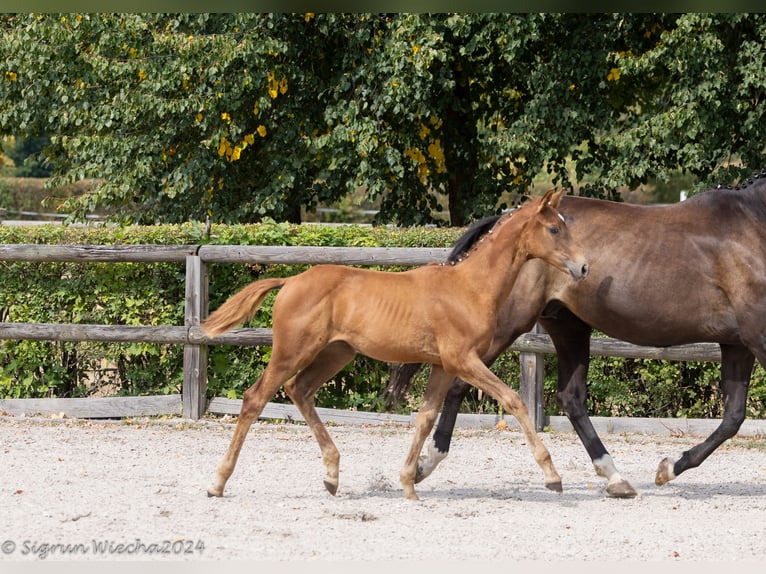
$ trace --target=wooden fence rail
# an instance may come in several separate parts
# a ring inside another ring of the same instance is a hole
[[[184,379],[180,399],[181,413],[185,418],[198,419],[206,412],[232,412],[231,402],[217,398],[208,401],[206,397],[207,373],[207,346],[214,344],[254,346],[271,344],[271,329],[235,329],[213,340],[208,339],[198,327],[208,312],[208,263],[314,264],[333,263],[350,265],[415,266],[445,260],[449,250],[438,248],[374,248],[198,245],[172,246],[144,245],[74,245],[67,246],[51,245],[0,244],[0,261],[59,262],[186,262],[184,326],[138,326],[32,323],[0,323],[0,339],[121,342],[136,342],[184,345]],[[179,397],[157,397],[157,402],[148,397],[101,399],[0,399],[0,412],[63,412],[64,401],[78,401],[74,416],[115,417],[142,414],[176,414]],[[520,392],[538,429],[542,430],[543,353],[556,353],[550,338],[536,329],[516,339],[510,350],[520,352],[521,373]],[[663,348],[637,346],[611,338],[591,338],[591,355],[690,361],[721,361],[718,345],[705,343]],[[380,420],[391,420],[392,415],[379,415]],[[87,400],[94,406],[89,411]]]

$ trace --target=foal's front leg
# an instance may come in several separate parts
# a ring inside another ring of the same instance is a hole
[[[516,418],[526,436],[534,457],[544,474],[546,488],[558,492],[562,492],[562,485],[560,476],[554,466],[549,452],[539,437],[532,422],[525,404],[518,394],[512,389],[503,383],[482,361],[477,354],[466,359],[457,370],[458,376],[462,379],[490,395],[503,405],[505,409]]]

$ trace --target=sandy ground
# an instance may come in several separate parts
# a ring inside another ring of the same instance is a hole
[[[0,560],[155,561],[263,560],[294,561],[400,560],[645,561],[761,561],[766,554],[766,438],[735,438],[701,465],[661,488],[654,485],[654,472],[661,457],[678,455],[700,438],[629,434],[603,436],[620,470],[641,494],[633,500],[606,499],[603,479],[597,478],[583,448],[573,433],[546,433],[542,436],[564,481],[563,495],[548,491],[521,432],[510,430],[463,430],[456,435],[450,456],[418,489],[421,502],[404,500],[398,477],[413,431],[401,426],[334,427],[330,430],[342,455],[339,494],[334,498],[323,489],[324,470],[316,443],[305,425],[256,424],[252,429],[222,500],[205,496],[215,469],[229,442],[233,426],[225,422],[139,419],[119,422],[37,419],[0,416]]]

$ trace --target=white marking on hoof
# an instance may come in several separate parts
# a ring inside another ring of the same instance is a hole
[[[604,477],[611,481],[615,475],[620,476],[613,462],[612,458],[609,454],[605,454],[601,458],[593,460],[593,464],[597,475]]]
[[[593,461],[595,470],[598,475],[608,479],[606,490],[608,496],[614,498],[632,498],[638,495],[634,488],[619,474],[610,455],[607,454]]]
[[[415,482],[417,483],[428,477],[433,472],[440,462],[444,460],[448,455],[448,451],[444,452],[439,451],[434,442],[431,442],[425,454],[419,457],[418,465]]]
[[[655,482],[658,487],[676,478],[674,471],[675,460],[670,458],[665,458],[660,463],[658,467]]]

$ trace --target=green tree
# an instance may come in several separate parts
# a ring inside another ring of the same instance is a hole
[[[112,209],[123,222],[172,222],[211,217],[214,221],[299,220],[302,210],[337,201],[360,189],[381,207],[376,221],[411,225],[444,221],[439,211],[447,208],[453,226],[504,208],[501,197],[515,203],[530,193],[535,176],[548,171],[554,183],[593,196],[616,198],[620,186],[634,187],[651,180],[666,181],[679,171],[703,182],[733,181],[764,164],[764,121],[766,16],[759,14],[236,14],[25,14],[0,17],[0,52],[5,69],[0,72],[0,135],[52,134],[48,154],[56,169],[54,184],[69,183],[86,178],[100,182],[91,193],[64,207],[81,216],[98,207]]]
[[[38,137],[34,138],[17,138],[3,143],[0,155],[3,153],[14,162],[15,167],[12,174],[16,177],[29,177],[38,178],[47,177],[51,174],[52,168],[45,161],[44,150],[45,146],[49,144],[50,140],[48,137]]]

